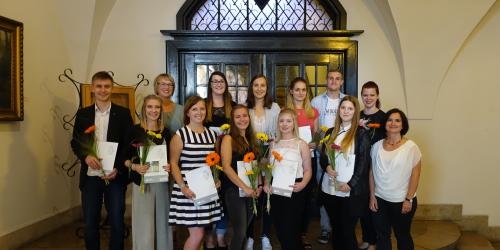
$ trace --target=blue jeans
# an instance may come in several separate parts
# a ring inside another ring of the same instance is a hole
[[[83,214],[85,225],[85,244],[87,250],[100,250],[100,244],[99,225],[101,217],[101,208],[103,203],[103,199],[107,199],[105,201],[111,227],[111,235],[109,245],[109,249],[114,250],[124,250],[124,223],[125,195],[126,187],[120,180],[110,181],[110,185],[106,185],[104,181],[99,177],[87,177],[87,180],[81,191]]]

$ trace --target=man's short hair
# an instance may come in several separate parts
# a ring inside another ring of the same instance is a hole
[[[98,71],[100,72],[96,72],[92,77],[91,81],[93,84],[95,80],[109,80],[113,83],[114,82],[113,78],[108,72],[104,71]]]

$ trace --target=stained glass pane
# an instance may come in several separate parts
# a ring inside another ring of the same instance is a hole
[[[201,6],[197,13],[193,17],[191,24],[191,30],[218,30],[218,0],[207,0],[203,6]]]
[[[248,1],[249,5],[249,30],[275,30],[276,15],[275,11],[276,7],[276,0],[270,0],[266,6],[262,10],[256,5],[255,1],[250,0],[252,1]]]
[[[247,20],[246,22],[247,14],[247,8],[246,1],[236,0],[226,0],[224,1],[220,1],[221,5],[220,6],[220,26],[221,30],[247,30]]]
[[[254,0],[207,0],[193,17],[191,21],[191,29],[194,30],[298,30],[334,30],[334,25],[333,20],[328,14],[318,0],[270,0],[262,10],[257,6]]]
[[[319,2],[314,0],[306,0],[306,30],[312,30],[316,31],[327,30],[333,30],[333,22]]]
[[[290,0],[288,1],[278,1],[277,13],[278,25],[277,30],[304,30],[304,0]]]

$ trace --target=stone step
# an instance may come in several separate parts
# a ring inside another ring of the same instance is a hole
[[[490,241],[485,237],[478,234],[474,232],[468,231],[463,231],[457,245],[457,250],[495,250]]]
[[[412,231],[411,231],[415,246],[415,249],[449,250],[455,249],[456,246],[461,234],[459,227],[454,223],[450,221],[436,221],[418,220],[414,220],[412,227]],[[393,249],[397,249],[395,245],[395,239],[393,239]]]

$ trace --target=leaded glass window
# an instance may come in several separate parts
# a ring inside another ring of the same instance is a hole
[[[322,31],[333,30],[334,24],[333,20],[328,14],[318,0],[270,0],[262,9],[256,4],[255,0],[207,0],[199,9],[193,17],[191,21],[191,30],[223,30],[246,31],[262,31],[266,30],[293,31]]]

